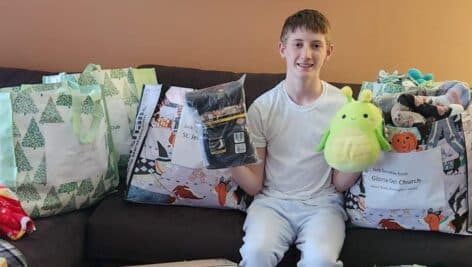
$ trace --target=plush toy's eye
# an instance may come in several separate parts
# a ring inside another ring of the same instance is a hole
[[[368,118],[368,114],[363,114],[364,119],[365,118]]]
[[[345,119],[346,118],[346,114],[343,114],[342,117],[342,119]]]

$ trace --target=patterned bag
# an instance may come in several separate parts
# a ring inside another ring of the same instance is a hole
[[[471,220],[469,210],[470,200],[467,196],[468,188],[472,172],[472,163],[468,158],[472,157],[471,148],[466,147],[472,142],[472,106],[460,115],[453,116],[417,127],[409,128],[403,128],[387,126],[385,132],[387,139],[391,142],[393,150],[384,154],[376,165],[363,172],[362,177],[346,194],[346,208],[353,224],[370,228],[389,229],[409,229],[414,230],[437,231],[456,234],[469,235],[471,230]]]
[[[2,102],[1,106],[7,105],[12,108],[13,120],[12,124],[13,132],[14,151],[18,173],[15,184],[11,189],[16,193],[24,208],[32,218],[48,216],[89,206],[100,200],[108,193],[114,190],[118,183],[117,167],[113,149],[107,116],[104,111],[104,103],[99,86],[80,86],[72,82],[61,82],[63,83],[24,85],[20,87],[4,88],[3,92],[10,92],[11,98],[11,103]]]
[[[144,83],[153,84],[157,83],[155,71],[153,68],[147,69],[135,69],[131,68],[102,70],[99,65],[89,64],[82,73],[72,74],[61,73],[57,75],[43,76],[43,83],[50,83],[59,82],[62,80],[70,80],[75,81],[84,86],[93,85],[100,85],[106,100],[106,105],[110,120],[110,126],[114,145],[119,156],[119,166],[126,166],[130,152],[131,138],[131,134],[134,126],[139,99],[141,95],[141,88]]]
[[[175,164],[172,161],[175,142],[184,103],[184,93],[193,89],[174,87],[169,88],[162,95],[161,100],[158,101],[161,89],[161,85],[156,86],[146,86],[140,104],[135,128],[133,148],[128,167],[127,186],[125,198],[130,201],[144,203],[182,205],[217,208],[226,208],[246,210],[248,197],[231,179],[229,169],[210,170],[203,168],[203,160],[200,150],[187,149],[187,156],[198,160],[197,164],[184,166]],[[188,135],[191,139],[196,137],[196,133]]]

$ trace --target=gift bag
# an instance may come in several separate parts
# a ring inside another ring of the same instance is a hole
[[[364,171],[361,178],[346,194],[346,208],[351,221],[355,225],[373,228],[398,230],[402,229],[434,231],[466,235],[470,235],[470,200],[468,196],[468,188],[472,170],[471,161],[472,127],[472,109],[470,105],[463,113],[416,127],[404,128],[389,126],[385,127],[385,134],[392,146],[392,151],[384,153],[376,165]]]
[[[141,99],[136,122],[132,151],[128,167],[127,184],[125,198],[130,201],[143,203],[177,205],[182,205],[215,208],[237,209],[245,210],[249,198],[232,180],[228,169],[209,170],[203,167],[203,159],[200,151],[195,149],[200,143],[192,114],[183,111],[185,93],[193,89],[176,87],[164,88],[160,86],[146,86]],[[174,151],[178,153],[178,158],[174,158]]]
[[[106,101],[106,108],[109,118],[113,140],[116,150],[119,155],[119,166],[126,166],[130,152],[131,136],[134,126],[137,109],[141,92],[141,88],[144,83],[153,84],[157,83],[155,72],[153,68],[147,69],[135,69],[131,68],[102,70],[99,65],[89,64],[82,73],[72,74],[61,73],[57,75],[43,77],[43,83],[57,82],[64,80],[76,81],[81,85],[100,85]],[[65,106],[69,103],[63,96],[58,103]]]
[[[104,104],[100,86],[80,86],[74,82],[66,81],[61,83],[47,84],[21,85],[21,87],[5,88],[1,91],[10,93],[10,103],[3,101],[0,106],[10,106],[12,111],[12,119],[14,155],[18,173],[15,179],[15,185],[10,187],[17,195],[23,207],[29,214],[33,218],[52,215],[70,211],[89,206],[100,200],[108,193],[115,190],[118,180],[116,160],[108,122],[105,113]],[[62,97],[70,100],[68,105],[60,105]]]

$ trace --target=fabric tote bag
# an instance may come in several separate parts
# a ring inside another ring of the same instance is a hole
[[[113,144],[100,87],[96,85],[92,86],[80,86],[72,82],[61,82],[63,83],[24,85],[20,87],[4,88],[1,92],[9,92],[11,103],[0,97],[2,107],[11,107],[14,156],[17,169],[16,181],[9,187],[16,193],[24,208],[32,218],[48,216],[66,212],[89,206],[100,200],[108,193],[115,190],[118,184],[117,164],[113,149]],[[64,105],[61,99],[66,98],[71,101]]]
[[[177,87],[163,88],[159,85],[145,87],[138,111],[131,156],[129,161],[125,197],[128,201],[143,203],[171,205],[179,205],[214,208],[245,210],[249,200],[248,195],[232,181],[230,171],[226,169],[205,169],[200,147],[201,143],[199,139],[193,113],[184,106],[185,93],[194,89]]]
[[[463,113],[416,127],[406,128],[386,126],[385,135],[392,145],[392,151],[384,153],[376,165],[364,171],[360,180],[346,193],[346,208],[351,220],[354,225],[372,228],[398,230],[403,229],[433,231],[466,235],[470,235],[471,223],[469,208],[471,204],[468,195],[472,170],[471,162],[472,126],[472,109],[470,105]]]
[[[61,73],[57,75],[43,76],[43,83],[59,82],[62,80],[69,80],[78,82],[81,86],[100,85],[106,101],[106,106],[109,116],[112,135],[115,147],[119,157],[119,166],[126,166],[130,152],[131,138],[131,134],[133,130],[138,106],[143,84],[156,84],[157,82],[155,71],[153,68],[145,69],[124,68],[122,69],[110,69],[104,70],[99,65],[89,64],[82,73],[70,74]]]

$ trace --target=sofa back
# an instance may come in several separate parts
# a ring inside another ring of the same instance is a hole
[[[0,88],[14,86],[18,86],[22,84],[37,83],[41,83],[43,75],[50,75],[50,72],[42,71],[31,70],[12,68],[0,67]]]
[[[141,68],[155,68],[157,76],[158,82],[162,84],[199,89],[200,89],[239,79],[244,73],[240,73],[224,71],[215,71],[190,68],[177,67],[158,65],[147,64],[139,66]],[[246,104],[249,106],[259,95],[272,88],[285,78],[285,74],[281,73],[272,74],[270,73],[246,73],[245,88]],[[353,94],[356,98],[360,88],[360,84],[353,84],[331,83],[340,88],[345,85],[349,85],[353,90]]]
[[[225,71],[218,71],[179,67],[150,64],[138,66],[141,68],[155,68],[159,83],[170,85],[199,89],[239,79],[245,73],[240,73]],[[285,74],[281,73],[246,73],[245,89],[246,95],[246,102],[248,106],[260,95],[264,92],[272,88],[285,78]],[[0,87],[16,86],[25,83],[41,83],[43,75],[50,75],[52,72],[0,67]],[[360,88],[360,84],[351,84],[330,82],[334,85],[339,88],[345,85],[349,85],[353,90],[354,97],[357,97]]]

